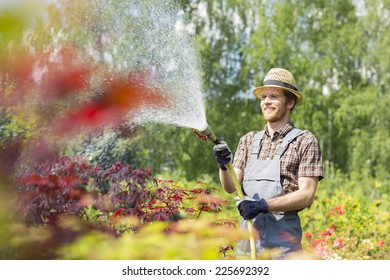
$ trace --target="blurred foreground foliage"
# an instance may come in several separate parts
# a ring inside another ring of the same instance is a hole
[[[227,201],[213,195],[214,188],[203,182],[199,181],[183,185],[172,180],[154,179],[150,170],[133,169],[126,165],[116,164],[106,169],[89,165],[77,158],[61,158],[56,161],[42,164],[17,179],[18,192],[13,191],[11,195],[5,191],[2,183],[2,201],[4,206],[1,210],[0,259],[218,259],[231,254],[234,242],[245,235],[239,232],[234,221],[221,214],[222,207]],[[3,201],[6,197],[11,200]]]
[[[237,241],[247,234],[238,230],[239,216],[232,198],[211,182],[164,179],[154,178],[150,170],[133,169],[127,165],[117,163],[107,169],[87,164],[79,158],[60,158],[55,162],[41,165],[18,178],[18,191],[6,181],[1,183],[0,242],[0,259],[169,259],[235,259],[234,247]],[[301,211],[304,252],[290,257],[297,259],[389,259],[389,236],[390,222],[388,210],[390,200],[388,195],[376,191],[382,187],[379,181],[365,182],[374,184],[372,198],[364,200],[355,194],[348,194],[348,189],[354,185],[349,181],[344,189],[338,186],[337,191],[327,196],[330,180],[322,183],[312,208]],[[258,258],[265,259],[271,258],[270,252],[266,252]],[[342,179],[333,177],[333,183]]]

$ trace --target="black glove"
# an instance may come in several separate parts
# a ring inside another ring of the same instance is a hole
[[[240,213],[241,216],[246,220],[250,220],[254,218],[261,213],[268,213],[269,211],[269,207],[265,199],[261,198],[263,199],[257,200],[243,200],[237,203],[238,209]]]
[[[221,142],[221,143],[214,146],[213,151],[214,156],[220,168],[220,169],[224,170],[228,170],[227,169],[225,165],[229,162],[230,162],[232,158],[232,154],[226,142],[222,141]]]

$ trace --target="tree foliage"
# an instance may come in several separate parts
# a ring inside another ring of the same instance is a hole
[[[232,1],[191,0],[173,2],[179,6],[166,5],[184,24],[185,29],[191,36],[200,64],[199,75],[201,79],[208,123],[219,138],[226,140],[234,152],[240,136],[251,130],[261,130],[264,124],[257,101],[251,91],[260,84],[271,67],[283,67],[289,69],[295,76],[304,97],[303,102],[293,112],[292,118],[296,126],[310,130],[318,137],[323,153],[326,170],[330,171],[334,167],[347,174],[355,173],[367,176],[388,176],[386,170],[390,163],[389,142],[389,78],[390,69],[388,44],[390,19],[388,0],[354,1],[350,0],[334,1]],[[2,16],[1,20],[13,23],[13,29],[2,28],[2,52],[7,54],[5,45],[13,44],[24,51],[33,48],[35,52],[50,53],[69,44],[88,50],[93,59],[106,63],[108,69],[104,70],[113,74],[119,69],[132,70],[150,66],[150,61],[142,59],[145,53],[154,54],[151,50],[160,47],[152,44],[145,46],[142,38],[145,33],[135,31],[140,23],[136,13],[147,12],[153,17],[152,0],[135,7],[124,1],[102,3],[98,1],[70,2],[63,1],[49,7],[47,19],[38,18],[33,31],[24,36],[27,45],[21,40],[24,21],[17,17]],[[138,129],[138,137],[133,133],[110,137],[102,135],[96,146],[94,156],[87,155],[98,163],[113,164],[118,157],[126,162],[152,168],[156,171],[176,170],[191,179],[208,174],[216,177],[217,166],[213,160],[210,143],[199,140],[192,134],[191,129],[152,123]],[[39,124],[39,112],[32,117],[23,117],[24,106],[17,112],[10,112],[10,108],[2,108],[1,134],[3,141],[20,134],[29,135]],[[14,84],[2,74],[2,93],[6,95],[11,92]],[[154,21],[143,21],[144,32],[152,32]],[[112,21],[112,14],[117,11],[126,11],[118,14],[122,18]],[[161,50],[163,56],[170,56],[166,48]],[[94,146],[89,142],[82,149]]]
[[[386,45],[389,39],[389,1],[318,1],[191,1],[184,7],[189,25],[193,26],[194,37],[202,64],[207,114],[207,119],[217,135],[226,140],[234,150],[240,136],[250,130],[262,129],[264,122],[259,114],[260,110],[251,90],[260,84],[268,70],[273,67],[285,67],[293,73],[304,96],[303,102],[293,112],[292,118],[296,126],[311,130],[319,139],[323,153],[326,170],[330,171],[332,166],[348,174],[355,172],[367,176],[388,176],[385,171],[389,165],[389,98],[389,51]],[[188,147],[194,165],[190,170],[197,170],[198,162],[195,151]],[[187,147],[182,141],[178,147]],[[215,172],[210,165],[208,172]]]

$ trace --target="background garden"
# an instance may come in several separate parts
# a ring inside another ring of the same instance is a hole
[[[234,150],[241,135],[251,130],[260,130],[264,126],[258,102],[251,91],[272,67],[288,68],[294,75],[304,97],[291,116],[295,126],[312,131],[320,141],[324,162],[325,178],[320,182],[314,204],[301,212],[305,253],[293,257],[300,259],[389,259],[390,125],[390,0],[242,1],[126,1],[69,1],[57,0],[42,8],[42,0],[21,5],[0,5],[0,259],[235,259],[235,242],[246,235],[237,229],[239,216],[234,205],[234,196],[222,192],[218,179],[218,168],[213,158],[211,142],[200,139],[193,133],[191,123],[203,109],[214,132]],[[267,252],[258,258],[268,259],[273,252]]]

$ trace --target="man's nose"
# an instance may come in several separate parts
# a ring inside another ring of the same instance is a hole
[[[262,102],[264,103],[268,103],[272,101],[272,99],[268,96],[266,96],[262,98]]]

